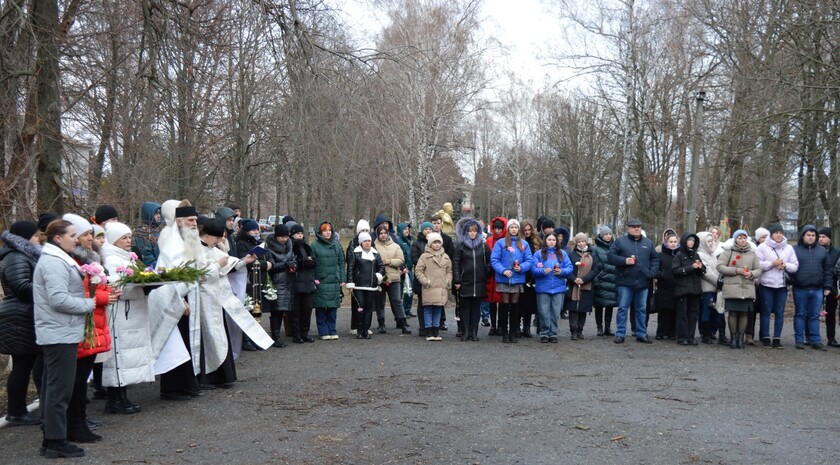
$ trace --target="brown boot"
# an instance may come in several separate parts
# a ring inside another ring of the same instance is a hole
[[[747,334],[745,337],[746,344],[751,346],[754,345],[753,335],[751,335]]]

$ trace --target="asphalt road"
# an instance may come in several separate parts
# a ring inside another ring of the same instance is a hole
[[[648,464],[835,463],[840,453],[837,401],[840,382],[840,349],[821,352],[793,349],[792,322],[786,322],[783,350],[752,347],[739,351],[720,346],[681,347],[669,342],[614,344],[611,338],[596,338],[590,319],[583,341],[570,341],[562,321],[560,344],[542,344],[533,339],[505,345],[482,329],[480,342],[460,342],[450,330],[441,342],[428,342],[418,336],[400,336],[389,320],[389,333],[363,342],[348,336],[347,309],[340,314],[340,339],[244,354],[237,364],[239,379],[234,389],[210,391],[189,402],[160,401],[156,385],[130,387],[130,397],[144,407],[142,413],[125,416],[101,414],[103,401],[91,401],[89,414],[106,422],[97,432],[105,437],[98,443],[84,445],[88,455],[71,463],[193,464],[197,463],[278,464],[605,464]],[[38,427],[0,428],[0,464],[45,463],[38,453],[41,437]]]

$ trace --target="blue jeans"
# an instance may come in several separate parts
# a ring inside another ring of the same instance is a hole
[[[770,338],[769,332],[770,318],[771,312],[774,316],[774,333],[773,338],[780,339],[784,322],[784,310],[788,291],[786,287],[776,288],[770,288],[759,284],[758,289],[762,303],[760,322],[760,338]]]
[[[443,310],[443,306],[429,305],[423,305],[424,315],[425,328],[435,328],[439,327],[440,323],[441,315]]]
[[[558,320],[563,307],[565,293],[550,294],[544,293],[537,293],[536,295],[540,326],[539,333],[539,337],[556,337],[558,328]]]
[[[637,289],[625,286],[617,286],[618,308],[616,322],[616,337],[625,337],[626,333],[627,317],[631,303],[635,309],[636,329],[636,337],[644,337],[647,335],[646,330],[646,307],[648,291],[648,287]]]
[[[490,303],[486,301],[483,300],[480,305],[481,317],[482,320],[489,320],[490,316]]]
[[[808,289],[793,287],[793,295],[795,307],[794,326],[795,340],[798,344],[804,342],[806,323],[808,326],[809,334],[811,344],[821,344],[819,316],[824,297],[822,289]]]
[[[337,312],[337,308],[316,308],[316,321],[318,333],[319,336],[332,335],[337,335],[336,326]]]

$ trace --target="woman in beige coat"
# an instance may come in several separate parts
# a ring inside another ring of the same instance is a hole
[[[722,294],[725,304],[725,309],[729,312],[728,321],[732,337],[730,343],[731,349],[745,348],[745,334],[749,312],[753,312],[756,296],[755,281],[762,273],[759,261],[749,242],[747,233],[743,230],[737,230],[733,235],[734,243],[729,250],[725,250],[718,256],[717,271],[724,276]]]
[[[442,247],[443,243],[441,235],[437,233],[431,233],[426,236],[428,244],[424,252],[421,256],[415,268],[415,278],[422,286],[422,298],[425,322],[427,330],[427,341],[441,341],[439,334],[440,319],[442,311],[447,301],[452,284],[452,264]]]

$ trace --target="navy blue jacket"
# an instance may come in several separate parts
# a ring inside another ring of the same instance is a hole
[[[824,247],[820,246],[817,240],[809,246],[804,244],[803,237],[806,232],[811,231],[817,234],[817,229],[812,225],[807,225],[802,228],[797,245],[793,248],[799,262],[799,267],[794,276],[793,288],[832,290],[834,271],[832,266],[829,262],[828,253]]]
[[[628,232],[612,242],[608,255],[608,261],[617,267],[616,285],[640,289],[648,288],[651,280],[656,277],[659,270],[659,257],[651,240],[641,235],[637,237],[630,236]],[[625,260],[634,255],[636,260],[635,265],[627,265]]]

